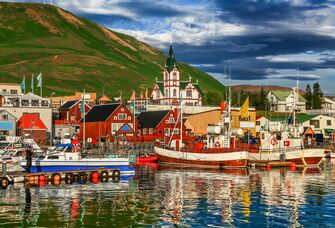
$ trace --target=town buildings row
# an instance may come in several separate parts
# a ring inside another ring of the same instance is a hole
[[[83,93],[77,92],[72,96],[52,96],[46,99],[30,92],[23,94],[19,84],[7,83],[0,83],[0,135],[15,135],[34,138],[37,142],[46,143],[56,137],[60,138],[77,135],[81,140],[100,140],[104,141],[129,140],[144,142],[152,142],[156,140],[168,140],[179,135],[182,122],[183,138],[189,135],[202,136],[206,134],[208,125],[215,125],[223,118],[221,107],[210,107],[202,105],[203,92],[200,87],[198,81],[193,82],[191,77],[186,81],[182,81],[177,62],[171,46],[162,74],[163,81],[156,80],[150,95],[146,92],[139,97],[134,96],[126,103],[123,98],[111,99],[105,94],[98,96],[94,93]],[[306,100],[300,95],[294,100],[294,93],[290,91],[270,91],[267,96],[270,108],[269,113],[258,117],[254,108],[249,108],[248,118],[241,118],[240,108],[231,108],[231,123],[232,131],[242,136],[246,134],[256,136],[260,131],[269,127],[284,125],[292,120],[291,113],[296,106],[298,112],[297,123],[306,129],[304,133],[313,136],[321,134],[326,138],[334,137],[335,121],[331,111],[335,114],[335,101],[329,98],[324,98],[324,108],[317,113],[310,113],[310,110],[306,110]],[[184,115],[181,122],[180,107],[182,107]],[[270,113],[278,113],[271,117]]]

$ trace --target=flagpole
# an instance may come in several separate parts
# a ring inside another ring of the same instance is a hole
[[[83,100],[82,98],[83,105],[82,103],[83,109],[83,115],[84,113],[83,120],[83,149],[85,149],[86,139],[86,130],[85,117],[85,113],[86,115],[85,110],[85,88],[83,91]]]
[[[136,93],[134,89],[134,93],[133,91],[134,95],[133,100],[133,122],[134,136],[135,139],[136,135],[136,130],[135,123],[136,125],[135,119],[136,121],[135,107],[135,103]]]
[[[249,127],[250,121],[249,106],[249,95],[248,98],[248,108],[247,106],[248,114],[248,145],[250,142],[250,125]]]
[[[33,75],[32,73],[31,85],[32,93],[34,93],[34,82]]]
[[[40,95],[42,98],[42,84],[43,82],[42,77],[42,73],[41,75],[41,79],[40,77],[41,82],[40,87]]]

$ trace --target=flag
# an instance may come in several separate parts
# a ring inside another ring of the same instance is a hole
[[[135,100],[135,91],[134,89],[130,98],[130,100]]]
[[[241,118],[248,118],[249,114],[249,110],[248,112],[249,106],[249,97],[247,97],[247,98],[240,109],[240,114]]]
[[[85,92],[82,94],[82,98],[80,111],[83,113],[85,112]]]
[[[37,76],[36,80],[37,78],[38,82],[37,87],[42,87],[42,73],[41,73]]]
[[[24,92],[25,88],[25,77],[24,77],[20,85],[21,90],[23,90]]]

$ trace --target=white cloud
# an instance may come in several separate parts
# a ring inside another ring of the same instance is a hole
[[[313,63],[317,64],[324,63],[328,60],[334,60],[334,56],[335,52],[329,51],[325,52],[320,52],[316,53],[314,52],[310,52],[295,54],[278,55],[274,56],[270,55],[268,56],[264,56],[256,57],[257,60],[265,60],[269,62],[279,62],[286,63],[293,62],[291,63],[298,62]]]

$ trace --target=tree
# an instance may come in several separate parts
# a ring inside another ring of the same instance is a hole
[[[305,90],[305,94],[303,95],[306,101],[306,109],[311,109],[312,107],[312,103],[313,95],[311,91],[311,88],[309,84],[308,83]]]
[[[315,109],[321,109],[322,105],[323,95],[322,91],[321,91],[319,83],[318,82],[313,85],[312,103],[312,108]]]
[[[208,105],[219,105],[222,100],[222,95],[217,92],[213,91],[208,91],[206,95],[206,100]]]

